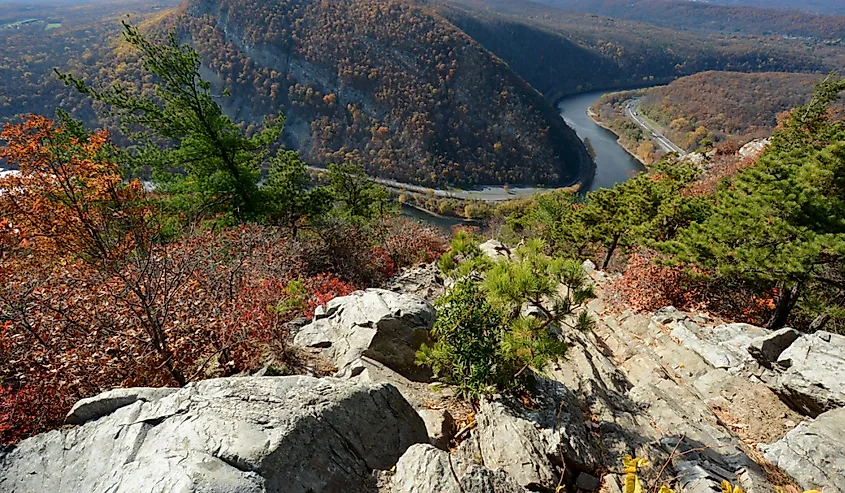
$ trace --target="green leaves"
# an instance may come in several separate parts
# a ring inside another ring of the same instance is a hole
[[[431,367],[436,378],[456,386],[461,395],[472,398],[499,388],[512,388],[515,382],[512,376],[517,370],[514,362],[504,350],[502,344],[506,329],[501,314],[490,305],[476,283],[469,280],[461,280],[437,302],[438,316],[431,333],[436,342],[431,346],[423,346],[416,357],[419,364]]]
[[[107,106],[109,112],[120,117],[122,131],[137,144],[122,154],[124,165],[134,169],[153,168],[156,181],[162,191],[170,195],[174,208],[188,207],[188,214],[209,213],[230,214],[242,221],[262,218],[264,200],[258,186],[261,165],[267,158],[270,146],[276,143],[284,127],[284,119],[281,115],[273,121],[266,121],[264,130],[248,138],[222,111],[211,93],[211,84],[200,77],[200,56],[190,45],[180,43],[173,32],[164,42],[156,43],[146,38],[135,26],[123,21],[124,39],[139,52],[143,69],[155,78],[155,98],[135,96],[118,83],[104,88],[95,88],[69,74],[57,73],[61,81]]]
[[[333,198],[337,201],[340,214],[354,220],[369,220],[382,217],[390,211],[390,203],[387,191],[368,177],[361,166],[349,163],[341,165],[330,164],[328,168],[328,177]]]
[[[513,257],[491,261],[479,248],[475,240],[465,232],[459,232],[454,238],[451,249],[441,258],[440,265],[449,275],[459,276],[455,286],[438,301],[438,317],[431,335],[437,343],[420,351],[419,363],[430,366],[438,378],[457,386],[464,395],[471,397],[494,391],[513,391],[524,387],[528,369],[541,370],[551,361],[565,353],[566,345],[553,329],[558,323],[582,330],[589,330],[594,322],[582,308],[593,295],[580,264],[575,260],[550,257],[544,253],[547,247],[541,239],[531,239],[514,251]]]
[[[279,151],[272,161],[268,178],[261,190],[265,200],[265,215],[269,222],[289,227],[295,232],[303,220],[310,217],[322,215],[330,210],[332,205],[331,191],[325,187],[315,187],[311,188],[306,166],[295,151]]]
[[[777,288],[780,294],[776,315],[769,323],[774,327],[782,326],[795,303],[795,296],[808,289],[831,289],[819,283],[819,279],[841,278],[845,246],[845,123],[829,119],[827,107],[845,86],[843,81],[829,80],[822,84],[810,104],[795,109],[783,129],[774,136],[771,145],[754,166],[744,170],[717,192],[711,214],[680,231],[676,239],[657,244],[661,250],[673,254],[676,261],[692,265],[726,279],[735,279],[755,286],[762,291]]]

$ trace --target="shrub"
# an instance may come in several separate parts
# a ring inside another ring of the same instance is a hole
[[[512,388],[516,382],[513,377],[518,370],[518,362],[502,349],[506,328],[502,315],[488,303],[484,293],[477,284],[469,280],[461,280],[435,304],[439,312],[431,334],[436,340],[430,347],[424,344],[418,354],[418,363],[432,368],[435,377],[444,382],[455,385],[462,396],[473,397],[490,392],[497,388],[505,389]]]
[[[593,322],[582,307],[593,295],[591,287],[587,286],[581,265],[575,261],[553,258],[544,254],[545,244],[539,240],[531,240],[514,252],[514,257],[493,262],[483,254],[469,235],[461,234],[453,240],[453,248],[441,258],[441,266],[462,274],[455,286],[438,301],[438,316],[431,334],[436,342],[430,347],[424,346],[419,353],[418,362],[432,368],[437,378],[457,386],[462,395],[472,398],[494,391],[513,391],[524,388],[528,368],[540,371],[552,360],[564,354],[566,346],[552,328],[559,324],[579,329],[589,329]],[[558,294],[562,284],[565,295]]]

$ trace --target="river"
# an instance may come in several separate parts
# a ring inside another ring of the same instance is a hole
[[[592,191],[601,188],[610,188],[617,184],[625,181],[634,174],[644,170],[642,164],[633,157],[618,144],[616,135],[596,124],[587,114],[587,109],[608,91],[596,91],[577,95],[564,98],[558,102],[557,108],[568,125],[575,130],[579,138],[589,140],[595,152],[596,173],[588,190]]]
[[[562,98],[557,105],[558,110],[568,125],[575,130],[579,138],[589,140],[595,152],[596,173],[587,191],[592,191],[601,188],[612,188],[615,184],[623,182],[635,174],[644,170],[643,165],[618,144],[616,135],[596,124],[587,114],[587,109],[598,101],[600,97],[609,91],[596,91]],[[500,200],[509,195],[513,197],[529,195],[541,190],[534,188],[512,187],[509,193],[498,187],[487,187],[483,189],[466,193],[477,194],[478,198],[493,200]],[[444,230],[462,222],[457,219],[432,216],[422,211],[405,206],[402,212],[415,219],[430,223]]]

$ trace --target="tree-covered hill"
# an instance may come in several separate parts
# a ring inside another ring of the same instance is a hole
[[[568,10],[656,24],[660,26],[686,30],[720,32],[728,34],[769,34],[805,37],[837,41],[845,35],[845,17],[829,15],[819,15],[801,10],[794,2],[788,7],[782,5],[780,9],[774,9],[770,2],[763,3],[731,4],[727,2],[713,3],[699,1],[675,0],[539,0],[543,4]]]
[[[785,72],[826,73],[841,67],[845,53],[843,47],[773,36],[704,33],[678,30],[644,23],[570,11],[523,0],[442,0],[437,8],[448,19],[509,64],[515,71],[552,100],[564,95],[592,89],[628,88],[668,82],[676,78],[708,70],[725,70],[747,72]]]
[[[372,175],[425,185],[526,184],[567,185],[577,182],[590,166],[585,148],[547,101],[504,63],[443,18],[425,8],[406,1],[346,0],[337,2],[252,0],[244,2],[193,0],[172,13],[149,16],[141,28],[157,38],[174,29],[202,55],[203,73],[219,94],[231,94],[219,100],[225,111],[249,130],[259,127],[264,118],[283,112],[287,120],[283,141],[316,166],[349,161],[360,162]],[[118,79],[130,88],[151,95],[152,81],[138,77],[140,67],[137,59],[113,38],[110,18],[100,24],[55,32],[46,47],[35,32],[0,33],[9,49],[3,54],[10,90],[0,101],[5,119],[23,112],[52,113],[52,107],[61,106],[89,122],[95,117],[90,103],[56,84],[50,72],[54,66],[105,87]],[[114,129],[114,121],[106,117],[98,121]]]
[[[193,0],[174,23],[184,36],[192,38],[217,81],[231,91],[233,98],[225,105],[248,121],[282,109],[289,119],[287,141],[312,162],[361,161],[369,173],[403,181],[427,184],[468,184],[523,183],[568,184],[580,179],[584,158],[583,146],[545,100],[501,61],[441,17],[405,1],[345,0],[337,2]]]
[[[664,126],[670,139],[691,149],[696,147],[695,137],[697,128],[699,138],[708,138],[714,142],[731,141],[741,145],[754,138],[768,137],[775,130],[778,115],[800,105],[808,103],[812,95],[814,86],[824,78],[819,75],[776,73],[750,74],[731,72],[706,72],[676,80],[668,85],[647,89],[640,101],[640,111]]]

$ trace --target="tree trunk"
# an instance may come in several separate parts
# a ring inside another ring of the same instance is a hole
[[[815,318],[811,323],[809,328],[811,332],[814,332],[823,329],[830,319],[831,319],[831,315],[828,313],[823,313]]]
[[[777,304],[774,312],[765,326],[773,331],[784,327],[789,316],[797,301],[799,294],[800,284],[796,284],[791,288],[782,288],[778,298]]]
[[[606,255],[601,265],[601,269],[602,271],[606,270],[610,262],[614,252],[618,244],[618,242],[621,236],[622,235],[618,234],[614,236],[610,246],[608,247]]]

